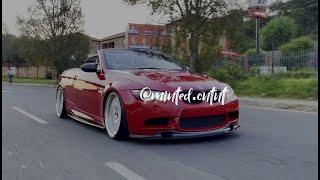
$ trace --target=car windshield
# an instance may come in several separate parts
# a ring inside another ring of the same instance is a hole
[[[123,70],[128,69],[155,69],[176,70],[182,70],[182,67],[177,64],[170,62],[169,58],[162,54],[156,53],[151,51],[141,50],[117,50],[113,49],[111,50],[106,49],[104,52],[105,57],[108,68],[111,69]]]

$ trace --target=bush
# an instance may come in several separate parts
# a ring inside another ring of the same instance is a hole
[[[53,79],[53,76],[51,71],[46,71],[45,78],[46,79]]]
[[[314,45],[314,42],[310,37],[304,36],[297,38],[290,41],[290,42],[285,44],[280,47],[281,52],[285,53],[292,52],[296,52],[301,51],[310,50],[312,49]]]
[[[221,51],[221,48],[218,46],[211,46],[209,45],[202,49],[202,50],[198,57],[197,68],[198,72],[206,72],[210,70],[212,68],[207,64],[213,64],[214,62],[214,60],[219,59],[219,55]]]
[[[279,16],[281,17],[274,18],[268,22],[266,26],[262,28],[261,33],[263,41],[263,45],[265,50],[272,50],[273,48],[272,46],[274,45],[275,50],[283,44],[288,42],[297,35],[297,26],[292,18],[284,16]]]
[[[286,66],[288,70],[294,70],[304,68],[311,62],[308,62],[312,59],[312,55],[310,52],[314,46],[314,42],[311,38],[304,36],[299,38],[291,40],[290,42],[285,44],[280,47],[282,54],[283,55],[280,60],[280,64],[283,66]]]
[[[255,57],[256,55],[256,48],[251,48],[247,50],[246,50],[244,54],[246,56],[251,57]],[[260,50],[260,55],[265,55],[265,50],[264,52],[261,48]]]
[[[231,86],[235,84],[239,81],[247,79],[249,74],[241,67],[238,65],[225,65],[227,66],[223,66],[218,69],[214,69],[210,72],[209,73],[210,76],[220,81],[230,84]]]

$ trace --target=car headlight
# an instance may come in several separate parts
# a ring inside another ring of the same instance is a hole
[[[131,90],[132,93],[135,98],[140,100],[147,101],[161,101],[163,98],[163,92],[159,91],[156,91],[148,89],[144,89],[140,90]]]
[[[225,88],[226,86],[228,91],[226,93],[226,97],[229,99],[233,99],[237,98],[237,97],[234,91],[230,86],[225,84]]]

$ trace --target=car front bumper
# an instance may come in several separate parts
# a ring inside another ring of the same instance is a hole
[[[235,116],[229,116],[229,113],[239,113],[239,104],[237,99],[227,101],[224,105],[218,104],[211,105],[207,103],[193,104],[192,105],[183,103],[176,105],[171,102],[144,102],[135,99],[130,91],[121,91],[120,93],[124,103],[126,117],[127,121],[128,129],[132,137],[141,138],[155,138],[159,137],[182,138],[204,136],[209,136],[211,135],[225,133],[238,127],[239,114]],[[209,126],[197,127],[196,126],[190,127],[182,126],[181,121],[183,118],[187,123],[186,119],[190,119],[195,120],[196,118],[209,117],[215,117],[220,116],[224,116],[223,124]],[[151,124],[156,120],[161,119],[167,121],[163,124]]]

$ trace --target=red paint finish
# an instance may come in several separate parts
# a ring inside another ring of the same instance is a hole
[[[235,112],[231,118],[228,113],[239,111],[239,107],[238,100],[236,96],[231,99],[226,98],[225,105],[217,104],[211,105],[207,102],[203,102],[199,104],[187,104],[180,100],[178,106],[171,101],[167,102],[154,101],[152,102],[145,102],[141,100],[137,100],[132,94],[131,90],[143,89],[144,87],[148,87],[153,90],[162,91],[173,92],[179,87],[184,90],[191,88],[195,90],[209,90],[214,87],[223,89],[226,85],[205,75],[193,74],[186,72],[163,70],[112,70],[107,68],[103,53],[99,53],[100,64],[103,69],[102,73],[85,72],[78,68],[68,70],[62,73],[59,84],[64,90],[67,109],[68,113],[88,120],[99,125],[104,126],[104,101],[108,93],[114,91],[118,93],[123,101],[128,127],[131,134],[138,135],[153,135],[168,130],[172,130],[184,132],[207,131],[222,128],[226,126],[238,124],[239,115]],[[202,128],[181,128],[179,123],[181,118],[198,118],[211,116],[222,115],[224,116],[223,124]],[[146,121],[152,119],[160,119],[168,119],[168,124],[162,125],[145,125]],[[74,111],[81,112],[75,114]]]
[[[133,97],[130,91],[126,90],[119,92],[124,101],[129,129],[132,134],[141,135],[154,135],[164,130],[192,131],[205,131],[222,128],[230,123],[236,125],[239,118],[233,119],[232,123],[228,116],[228,112],[233,112],[239,110],[238,100],[229,101],[224,105],[211,105],[205,102],[197,105],[191,104],[185,104],[184,102],[180,102],[178,106],[171,102],[145,102],[137,100]],[[219,126],[197,129],[181,129],[179,126],[179,118],[196,117],[200,117],[213,116],[215,115],[224,115],[225,119],[223,124]],[[145,121],[153,118],[169,118],[171,122],[168,126],[150,126],[146,127],[144,124]]]

